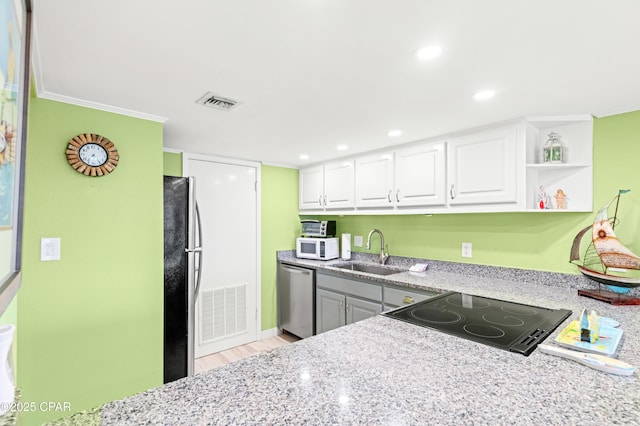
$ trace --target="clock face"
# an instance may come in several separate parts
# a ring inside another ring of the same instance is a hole
[[[67,160],[73,169],[86,176],[94,176],[92,177],[104,176],[110,173],[117,167],[119,159],[118,151],[113,143],[108,139],[99,135],[86,133],[78,135],[69,141],[66,151]]]
[[[79,152],[79,156],[82,161],[88,165],[95,167],[100,166],[106,163],[108,156],[106,149],[100,145],[93,143],[87,143],[80,148]]]

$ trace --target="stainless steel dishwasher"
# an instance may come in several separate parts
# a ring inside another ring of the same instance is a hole
[[[287,264],[280,263],[278,267],[277,278],[277,300],[278,328],[289,333],[301,338],[309,337],[315,334],[315,270]]]

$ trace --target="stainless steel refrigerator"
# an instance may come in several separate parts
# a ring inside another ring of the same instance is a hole
[[[200,226],[199,213],[195,197],[195,178],[177,177],[164,176],[164,384],[193,374],[195,342],[195,305],[199,289],[202,266],[202,236]]]

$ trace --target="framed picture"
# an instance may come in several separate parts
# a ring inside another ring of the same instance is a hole
[[[19,288],[20,283],[24,166],[24,159],[26,144],[27,112],[29,93],[29,55],[31,20],[31,0],[0,0],[0,314],[5,309]]]

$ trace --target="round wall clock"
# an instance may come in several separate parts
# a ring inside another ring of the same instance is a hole
[[[112,172],[117,166],[119,159],[119,154],[114,144],[108,139],[96,134],[80,134],[70,140],[66,150],[66,154],[69,164],[77,171],[87,176],[103,176]]]

